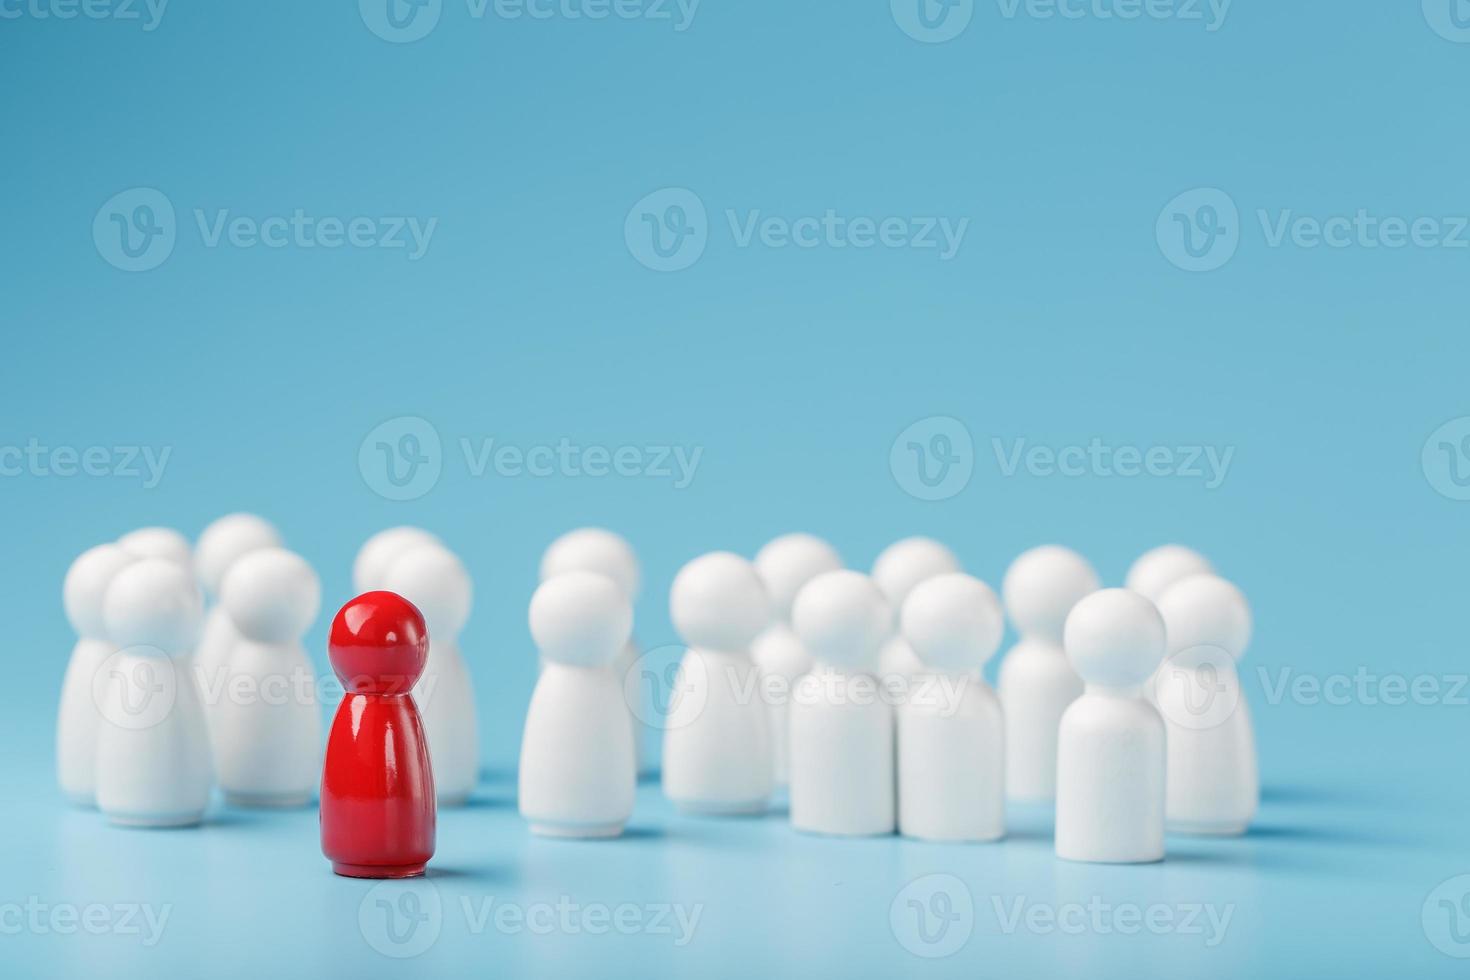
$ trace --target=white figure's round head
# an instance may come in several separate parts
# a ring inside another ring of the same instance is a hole
[[[418,527],[400,526],[387,529],[374,534],[364,543],[354,561],[352,574],[355,589],[360,593],[383,588],[383,579],[388,567],[398,555],[416,545],[441,543],[435,535]]]
[[[754,639],[770,624],[769,598],[753,564],[739,555],[728,552],[712,552],[694,559],[681,568],[671,587],[670,613],[675,627],[687,646],[729,653],[745,653]]]
[[[286,643],[300,640],[320,611],[321,589],[318,577],[308,562],[300,556],[283,548],[271,547],[252,551],[236,560],[225,574],[219,599],[242,636],[263,643]]]
[[[436,543],[415,545],[395,556],[382,577],[382,588],[396,593],[407,599],[420,610],[428,627],[431,645],[437,637],[440,641],[453,641],[463,629],[469,617],[473,601],[473,586],[467,570],[456,554]]]
[[[1223,650],[1237,661],[1243,656],[1252,635],[1253,619],[1247,599],[1234,584],[1214,574],[1198,574],[1182,579],[1169,588],[1158,601],[1159,611],[1166,625],[1169,652],[1172,656],[1195,648]]]
[[[194,553],[194,563],[196,574],[207,593],[218,596],[226,571],[236,560],[248,553],[259,549],[281,547],[281,536],[273,525],[257,515],[245,513],[233,513],[220,518],[210,524],[201,534]]]
[[[1037,636],[1059,644],[1068,614],[1082,598],[1100,589],[1100,581],[1093,567],[1076,551],[1056,545],[1046,545],[1026,551],[1012,562],[1004,577],[1002,587],[1006,609],[1018,632],[1025,636]]]
[[[630,601],[622,586],[607,576],[592,571],[570,571],[550,577],[537,588],[530,603],[529,624],[533,638],[541,654],[549,661],[572,666],[593,667],[611,663],[631,636],[633,613]]]
[[[1064,640],[1067,657],[1077,673],[1086,683],[1115,688],[1128,688],[1142,685],[1157,669],[1165,654],[1165,627],[1157,608],[1146,598],[1130,590],[1113,588],[1093,592],[1077,603],[1066,619]]]
[[[63,594],[64,606],[69,621],[78,636],[94,639],[104,638],[106,634],[103,618],[103,602],[107,588],[120,571],[137,559],[117,544],[102,544],[89,549],[81,554],[71,565],[64,580]]]
[[[987,583],[963,573],[949,573],[925,580],[911,591],[902,608],[900,618],[903,636],[925,666],[944,673],[979,671],[999,647],[1004,631],[1004,616],[998,599]]]
[[[620,535],[602,528],[587,527],[574,530],[560,536],[547,549],[541,561],[540,578],[545,581],[557,575],[571,571],[588,571],[600,573],[616,582],[630,599],[636,599],[641,588],[641,571],[636,555],[628,541]]]
[[[892,607],[870,576],[852,570],[838,570],[819,575],[800,590],[793,607],[792,622],[794,631],[815,660],[842,669],[870,672],[877,670],[880,650],[893,631]]]
[[[1142,595],[1156,603],[1173,584],[1189,576],[1214,572],[1211,564],[1204,556],[1189,548],[1176,544],[1167,544],[1147,551],[1132,563],[1125,578],[1125,587]]]
[[[957,558],[948,548],[939,542],[927,537],[910,537],[892,544],[879,555],[872,568],[872,579],[894,609],[900,608],[910,591],[920,582],[937,575],[961,571],[961,567]]]
[[[777,537],[762,547],[755,557],[755,566],[770,596],[773,616],[781,621],[789,621],[796,595],[805,584],[820,574],[842,568],[841,558],[829,543],[813,535],[805,533],[793,533]]]
[[[158,526],[139,528],[120,537],[117,543],[136,558],[164,558],[190,567],[192,561],[191,547],[187,538],[176,529]]]
[[[191,569],[180,562],[162,558],[145,558],[133,562],[118,571],[106,590],[103,603],[103,618],[106,631],[111,641],[121,647],[143,646],[156,648],[173,656],[189,652],[198,638],[203,616],[203,599]]]

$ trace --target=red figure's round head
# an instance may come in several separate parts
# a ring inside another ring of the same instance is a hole
[[[332,624],[329,640],[329,655],[334,670],[348,694],[396,695],[409,693],[425,666],[428,647],[428,633],[423,616],[413,604],[398,594],[385,591],[373,591],[357,596],[340,609]]]

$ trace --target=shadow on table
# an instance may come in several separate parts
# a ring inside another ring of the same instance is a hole
[[[1260,797],[1262,805],[1303,806],[1329,806],[1338,807],[1350,805],[1381,807],[1390,802],[1381,795],[1375,795],[1356,787],[1312,785],[1295,785],[1271,784],[1262,787]]]
[[[485,766],[481,768],[478,774],[479,782],[485,784],[493,784],[508,783],[512,785],[516,783],[518,775],[516,767]]]
[[[1339,827],[1292,824],[1264,823],[1251,826],[1244,838],[1250,841],[1274,842],[1279,841],[1294,844],[1316,844],[1340,846],[1365,846],[1382,847],[1409,846],[1416,843],[1415,839],[1379,832],[1370,832]]]
[[[503,887],[517,883],[521,878],[512,864],[489,864],[478,866],[444,866],[431,862],[424,877],[430,882],[442,884],[459,883],[466,884],[473,883],[498,887]]]

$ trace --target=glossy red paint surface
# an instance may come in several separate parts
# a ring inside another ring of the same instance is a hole
[[[320,821],[323,853],[332,861],[335,873],[356,877],[387,878],[421,874],[435,847],[436,798],[423,723],[409,690],[422,670],[427,650],[427,631],[416,607],[393,593],[373,592],[352,600],[338,613],[331,630],[329,650],[334,669],[349,691],[339,706],[328,738],[321,789]]]
[[[422,672],[428,653],[428,633],[422,614],[411,602],[396,593],[375,591],[362,594],[343,606],[334,619],[329,636],[329,655],[334,671],[348,692],[364,694],[407,694]]]

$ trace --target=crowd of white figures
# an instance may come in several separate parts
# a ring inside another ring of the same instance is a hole
[[[1048,544],[1015,558],[1003,578],[1003,603],[985,582],[964,573],[954,553],[931,538],[906,538],[883,551],[868,574],[846,569],[833,546],[807,533],[772,540],[751,561],[727,551],[702,555],[680,569],[670,591],[670,616],[684,647],[660,727],[663,731],[662,780],[665,793],[683,812],[708,815],[761,813],[781,785],[788,789],[790,822],[799,831],[848,837],[893,834],[938,841],[995,841],[1005,836],[1007,800],[1056,805],[1056,853],[1073,861],[1144,862],[1163,859],[1166,833],[1243,834],[1257,810],[1259,785],[1252,725],[1235,666],[1249,642],[1253,622],[1245,597],[1198,553],[1176,544],[1152,549],[1132,564],[1124,588],[1104,588],[1090,564],[1073,550]],[[543,659],[522,745],[519,803],[534,832],[556,836],[617,836],[633,813],[637,722],[655,717],[638,700],[644,678],[630,675],[632,609],[639,567],[628,543],[604,529],[582,529],[561,537],[548,554],[530,610],[530,627]],[[998,695],[984,680],[983,670],[1002,642],[1007,612],[1019,638],[1000,666]]]
[[[150,526],[88,550],[72,563],[62,589],[67,615],[79,637],[64,677],[57,733],[58,780],[65,797],[80,806],[95,806],[113,823],[140,826],[187,826],[201,822],[216,782],[229,803],[240,806],[302,806],[314,799],[321,776],[322,741],[321,702],[330,695],[314,673],[302,639],[321,611],[320,579],[305,558],[283,547],[278,530],[255,514],[230,514],[207,527],[194,546],[177,530]],[[431,639],[425,668],[413,690],[430,744],[438,802],[449,806],[466,802],[478,779],[478,738],[473,689],[456,640],[471,611],[472,583],[460,559],[428,532],[401,527],[370,538],[353,565],[356,591],[390,590],[409,598],[423,614]]]
[[[1023,553],[1007,569],[1000,599],[936,540],[909,537],[884,550],[868,575],[847,569],[833,546],[807,533],[773,539],[751,561],[727,551],[702,555],[680,569],[670,591],[670,616],[684,644],[665,704],[655,706],[632,630],[642,571],[631,545],[614,532],[586,527],[560,537],[546,551],[528,616],[541,667],[527,716],[519,767],[519,808],[534,833],[566,837],[618,836],[632,815],[638,773],[650,770],[649,735],[661,729],[663,791],[683,811],[707,815],[763,813],[780,786],[788,787],[790,820],[798,830],[830,835],[903,835],[941,841],[993,841],[1005,836],[1006,800],[1055,804],[1057,854],[1076,860],[1136,862],[1163,858],[1165,831],[1236,835],[1248,828],[1259,798],[1253,729],[1234,666],[1251,637],[1247,600],[1197,553],[1174,544],[1138,558],[1121,589],[1105,589],[1085,558],[1052,544]],[[82,553],[66,575],[63,602],[78,639],[63,682],[57,740],[59,782],[66,797],[122,825],[176,826],[200,823],[216,783],[233,806],[309,805],[321,774],[321,691],[302,642],[322,603],[318,575],[262,517],[233,513],[208,526],[194,545],[172,528],[147,527]],[[458,640],[472,609],[473,585],[461,560],[427,530],[397,526],[368,538],[351,568],[356,591],[389,590],[417,605],[429,629],[428,663],[412,691],[424,720],[438,801],[449,807],[468,801],[479,771],[475,696]],[[998,694],[982,676],[1002,640],[1007,613],[1019,639],[1000,665]]]

